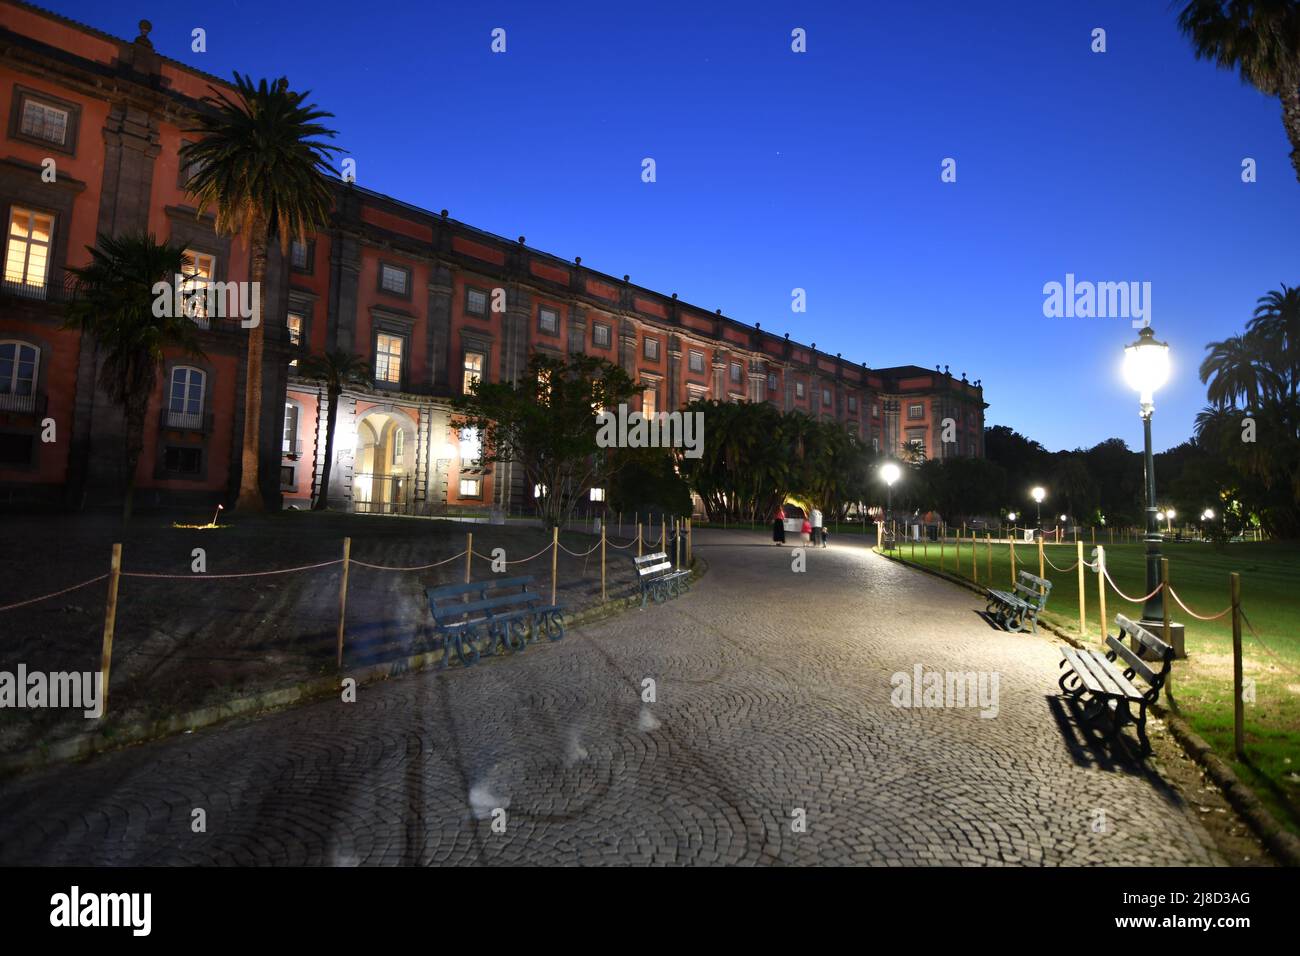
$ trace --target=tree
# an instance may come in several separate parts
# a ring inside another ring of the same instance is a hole
[[[691,511],[690,487],[677,471],[675,456],[671,450],[656,448],[617,449],[614,455],[616,462],[607,496],[608,506],[614,512],[632,514],[648,514],[663,513],[679,517],[688,517]]]
[[[1297,398],[1297,390],[1300,386],[1300,287],[1289,287],[1282,283],[1280,290],[1271,291],[1260,297],[1252,319],[1247,326],[1249,335],[1258,336],[1262,344],[1261,350],[1277,369],[1272,376],[1275,383],[1284,385],[1293,404]]]
[[[200,212],[214,208],[217,230],[226,234],[243,233],[251,251],[251,277],[258,299],[260,317],[266,318],[265,283],[269,242],[277,239],[284,253],[293,239],[305,243],[307,234],[325,225],[332,205],[328,159],[338,149],[315,138],[336,135],[317,121],[333,115],[303,102],[309,94],[289,91],[287,78],[257,84],[235,72],[235,97],[214,88],[203,100],[196,127],[187,131],[200,134],[202,138],[181,148],[182,169],[194,170],[186,185]],[[264,322],[249,329],[244,409],[241,479],[237,507],[260,510],[264,504],[260,488],[260,435]]]
[[[78,328],[94,338],[105,354],[99,382],[112,400],[123,408],[125,427],[124,440],[125,490],[122,515],[124,523],[130,521],[138,462],[143,449],[145,420],[166,350],[173,347],[187,354],[200,354],[196,324],[189,318],[166,309],[158,316],[153,308],[155,283],[165,282],[169,288],[176,275],[183,273],[183,250],[177,246],[156,242],[152,234],[99,235],[96,247],[87,247],[92,261],[86,266],[68,268],[75,281],[75,294],[67,308],[66,326]]]
[[[312,506],[313,510],[324,510],[328,504],[328,493],[333,461],[339,396],[346,387],[371,387],[373,383],[369,374],[369,366],[361,356],[336,349],[323,355],[307,357],[302,364],[300,374],[304,379],[320,382],[324,385],[328,401],[325,454],[319,482]]]
[[[1237,70],[1243,81],[1252,85],[1262,93],[1280,99],[1284,129],[1292,146],[1290,158],[1300,181],[1300,5],[1294,0],[1190,0],[1183,9],[1178,20],[1182,32],[1191,40],[1197,58],[1213,61],[1220,68]]]
[[[474,383],[470,394],[459,396],[452,401],[455,416],[451,426],[462,431],[474,428],[481,443],[483,463],[512,462],[522,469],[528,487],[537,489],[542,517],[547,525],[558,526],[570,515],[581,495],[594,485],[607,487],[617,463],[613,448],[603,448],[598,442],[597,409],[615,410],[637,393],[637,386],[623,368],[587,354],[573,355],[566,361],[538,353],[532,354],[525,375],[517,382]]]

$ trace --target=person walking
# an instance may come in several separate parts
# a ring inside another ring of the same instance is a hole
[[[814,507],[811,511],[812,544],[814,547],[819,546],[825,548],[826,544],[824,533],[824,527],[823,516],[821,512],[818,508]]]
[[[783,507],[778,506],[775,512],[773,523],[773,540],[776,545],[783,546],[785,542],[785,513]]]
[[[801,531],[802,543],[805,545],[809,545],[812,528],[809,518],[805,517],[802,522]]]

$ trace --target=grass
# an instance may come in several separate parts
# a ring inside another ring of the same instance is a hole
[[[1254,680],[1255,700],[1245,704],[1245,760],[1233,755],[1232,614],[1205,623],[1171,603],[1172,619],[1185,624],[1188,659],[1175,661],[1170,684],[1170,705],[1223,756],[1292,831],[1300,834],[1300,579],[1300,542],[1239,543],[1219,550],[1205,543],[1165,543],[1161,549],[1169,561],[1171,586],[1180,599],[1197,614],[1208,617],[1230,607],[1229,573],[1240,572],[1242,608],[1252,628],[1243,622],[1243,675]],[[950,539],[941,552],[937,543],[902,542],[897,553],[909,561],[954,573],[983,585],[1007,586],[1011,579],[1011,544],[976,544],[974,568],[969,537],[956,548]],[[1075,544],[1045,545],[1046,575],[1054,585],[1044,618],[1072,636],[1080,636],[1077,555]],[[1146,594],[1144,546],[1119,544],[1106,546],[1106,565],[1116,585],[1135,598]],[[1100,614],[1096,573],[1085,568],[1085,641],[1100,642]],[[1111,623],[1118,612],[1137,619],[1142,609],[1108,590],[1106,611]],[[1037,545],[1016,544],[1016,570],[1039,571]],[[1092,545],[1084,542],[1084,559],[1091,561]]]

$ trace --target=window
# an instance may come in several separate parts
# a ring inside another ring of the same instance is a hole
[[[831,391],[827,388],[822,388],[822,403],[823,407],[829,407],[831,404]]]
[[[206,376],[204,372],[196,368],[185,366],[178,366],[172,369],[167,412],[167,427],[172,428],[198,430],[202,425],[203,402]]]
[[[652,387],[644,390],[642,397],[642,415],[648,418],[655,415],[657,408],[657,392],[656,388]]]
[[[465,352],[463,366],[463,383],[462,390],[464,394],[471,394],[475,383],[481,380],[485,361],[485,354],[477,352]]]
[[[314,255],[314,241],[301,242],[293,240],[290,247],[290,266],[295,271],[310,274],[312,270]]]
[[[908,408],[908,419],[924,419],[924,408],[923,404],[910,404]]]
[[[740,383],[742,380],[742,365],[733,362],[730,367],[730,381],[733,383]]]
[[[299,416],[300,412],[299,406],[293,403],[286,403],[282,451],[284,456],[297,456],[300,452],[300,446],[298,438]]]
[[[698,351],[689,351],[688,363],[689,371],[696,373],[702,373],[705,371],[704,354]]]
[[[778,391],[778,376],[774,373],[769,373],[767,383],[768,391]]]
[[[400,387],[402,363],[403,340],[401,336],[381,332],[376,335],[375,380],[377,384],[395,385]]]
[[[382,291],[405,297],[409,295],[410,273],[407,269],[381,262],[379,273],[379,287]]]
[[[175,475],[196,476],[201,475],[202,465],[202,452],[201,448],[167,446],[164,452],[163,468],[165,472]]]
[[[282,489],[292,489],[296,488],[295,475],[295,467],[291,465],[282,465],[280,471],[280,483]]]
[[[593,327],[593,341],[595,346],[603,348],[608,348],[611,343],[611,326],[601,323],[595,323]]]
[[[801,381],[796,381],[795,386],[796,398],[802,400],[805,396],[805,384]]]
[[[591,488],[589,497],[591,502],[605,502],[605,492],[603,488],[596,488]]]
[[[22,136],[62,147],[68,146],[70,112],[34,98],[23,97],[20,130]]]
[[[404,458],[404,438],[405,434],[404,430],[400,428],[396,428],[393,433],[393,441],[392,443],[394,464],[400,464]]]
[[[467,427],[461,429],[459,435],[459,456],[463,466],[476,463],[481,459],[482,446],[481,437],[477,428]]]
[[[855,414],[857,410],[857,399],[856,395],[848,395],[847,401],[848,411]]]
[[[35,409],[35,397],[39,352],[33,345],[15,341],[0,342],[0,410],[9,411],[30,412]]]
[[[209,328],[208,301],[207,290],[215,275],[215,256],[188,249],[183,252],[181,292],[186,315],[193,319],[202,328]]]
[[[289,311],[286,318],[286,326],[291,346],[299,348],[303,345],[305,322],[303,314],[297,312]],[[294,357],[289,364],[290,369],[298,368],[298,359]]]
[[[879,407],[877,403],[872,403],[871,408],[871,414],[873,418],[879,418]]]
[[[7,285],[19,287],[18,292],[44,298],[52,237],[53,216],[14,206],[11,211],[6,247],[4,280]]]
[[[543,332],[550,334],[557,334],[559,321],[558,313],[555,309],[547,307],[539,307],[538,315],[539,329]]]
[[[874,453],[879,453],[879,440],[878,436],[873,435],[872,440],[872,449]]]
[[[183,162],[182,157],[178,153],[178,187],[187,191],[190,181],[203,169],[203,162],[193,161],[187,164]],[[192,145],[192,141],[182,139],[181,144],[182,149]]]
[[[546,486],[541,484],[535,484],[534,489],[534,498],[537,499],[542,497],[547,492]]]
[[[647,360],[658,361],[660,352],[659,351],[660,344],[657,339],[647,338],[644,341],[643,350],[644,356]]]
[[[481,497],[481,479],[477,478],[461,478],[459,482],[459,495],[463,498],[477,498]]]
[[[483,290],[472,288],[467,288],[466,293],[465,310],[467,314],[481,316],[485,316],[487,311],[487,293]]]

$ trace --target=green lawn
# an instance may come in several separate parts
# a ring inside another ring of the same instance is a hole
[[[1242,607],[1258,638],[1243,624],[1243,676],[1255,680],[1255,701],[1245,703],[1245,762],[1233,757],[1232,631],[1230,614],[1212,622],[1199,622],[1173,604],[1173,619],[1186,625],[1188,659],[1174,662],[1170,702],[1295,832],[1300,833],[1300,544],[1279,542],[1233,544],[1221,551],[1202,543],[1166,543],[1161,547],[1170,564],[1170,579],[1175,592],[1198,615],[1214,615],[1230,606],[1229,572],[1241,573]],[[1064,573],[1047,565],[1045,576],[1054,583],[1045,618],[1072,635],[1080,634],[1076,546],[1047,544],[1044,557]],[[986,586],[991,579],[1000,588],[1010,583],[1011,545],[977,543],[974,569],[969,538],[956,549],[951,539],[942,550],[943,569]],[[1130,596],[1146,594],[1143,545],[1107,545],[1107,566],[1114,582]],[[1085,571],[1085,639],[1100,642],[1097,574]],[[938,570],[941,560],[939,545],[902,542],[897,555]],[[1017,569],[1038,573],[1037,545],[1023,544],[1015,546]],[[1112,623],[1116,612],[1137,618],[1141,609],[1108,591],[1107,614]],[[1084,543],[1084,560],[1091,560],[1091,545]]]

